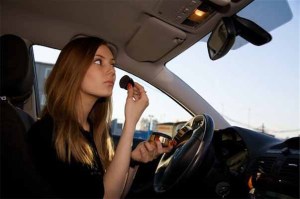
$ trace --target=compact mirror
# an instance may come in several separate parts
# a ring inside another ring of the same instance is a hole
[[[149,139],[147,140],[151,143],[152,142],[154,143],[156,141],[160,141],[163,147],[167,147],[171,145],[172,145],[172,137],[166,134],[158,132],[152,132],[152,133]]]

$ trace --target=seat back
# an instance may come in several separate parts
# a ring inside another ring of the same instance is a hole
[[[32,88],[34,79],[33,70],[29,64],[29,53],[25,42],[19,37],[12,35],[3,35],[0,39],[0,47],[1,61],[0,70],[1,74],[0,105],[0,110],[1,114],[0,121],[1,133],[0,131],[1,141],[1,198],[12,197],[30,197],[35,195],[41,191],[40,186],[42,180],[37,174],[33,161],[30,155],[29,148],[26,139],[26,133],[35,120],[21,108],[32,93]]]

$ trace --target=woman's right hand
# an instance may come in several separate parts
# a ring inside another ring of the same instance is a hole
[[[139,120],[142,114],[146,108],[149,104],[148,96],[147,96],[146,92],[143,87],[139,84],[135,82],[133,88],[131,84],[128,84],[127,91],[128,93],[126,101],[125,110],[125,120],[126,124],[134,125],[135,126]]]

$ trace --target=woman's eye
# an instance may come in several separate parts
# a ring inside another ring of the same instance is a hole
[[[101,65],[102,61],[100,60],[95,60],[94,63],[98,65]]]

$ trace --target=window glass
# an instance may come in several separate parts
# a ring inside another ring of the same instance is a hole
[[[299,64],[299,15],[299,3],[295,1],[291,0],[287,2],[279,1],[255,1],[241,11],[238,15],[252,20],[264,28],[271,31],[272,41],[262,46],[256,46],[246,42],[242,38],[238,36],[232,50],[229,51],[227,55],[217,60],[213,61],[209,59],[206,42],[209,36],[204,38],[171,61],[167,65],[168,68],[186,82],[218,111],[227,121],[233,125],[251,129],[273,135],[279,138],[286,138],[300,135],[299,88],[300,71]],[[268,12],[263,14],[258,14],[263,7]],[[275,28],[275,23],[282,23],[279,27]],[[183,66],[187,69],[182,71]],[[242,42],[244,45],[239,46]]]
[[[44,86],[45,82],[51,71],[53,66],[57,59],[60,52],[59,50],[54,49],[42,46],[34,45],[33,48],[35,63],[35,68],[37,80],[38,89],[38,95],[39,99],[37,100],[40,104],[38,105],[41,111],[44,107],[46,102],[46,98],[44,92]],[[38,115],[40,114],[39,112]]]
[[[185,121],[189,120],[191,116],[187,111],[166,95],[146,82],[126,72],[116,68],[116,80],[113,93],[113,105],[112,128],[112,133],[119,136],[121,133],[124,121],[124,110],[127,91],[119,87],[119,81],[122,76],[126,74],[128,75],[143,86],[147,92],[149,100],[149,105],[141,117],[136,129],[135,136],[136,138],[147,139],[153,130],[166,133],[173,136],[177,128]],[[40,110],[42,110],[46,102],[46,97],[44,91],[44,83],[51,71],[53,66],[57,59],[60,51],[42,46],[33,46],[35,60],[36,72],[38,83]]]

